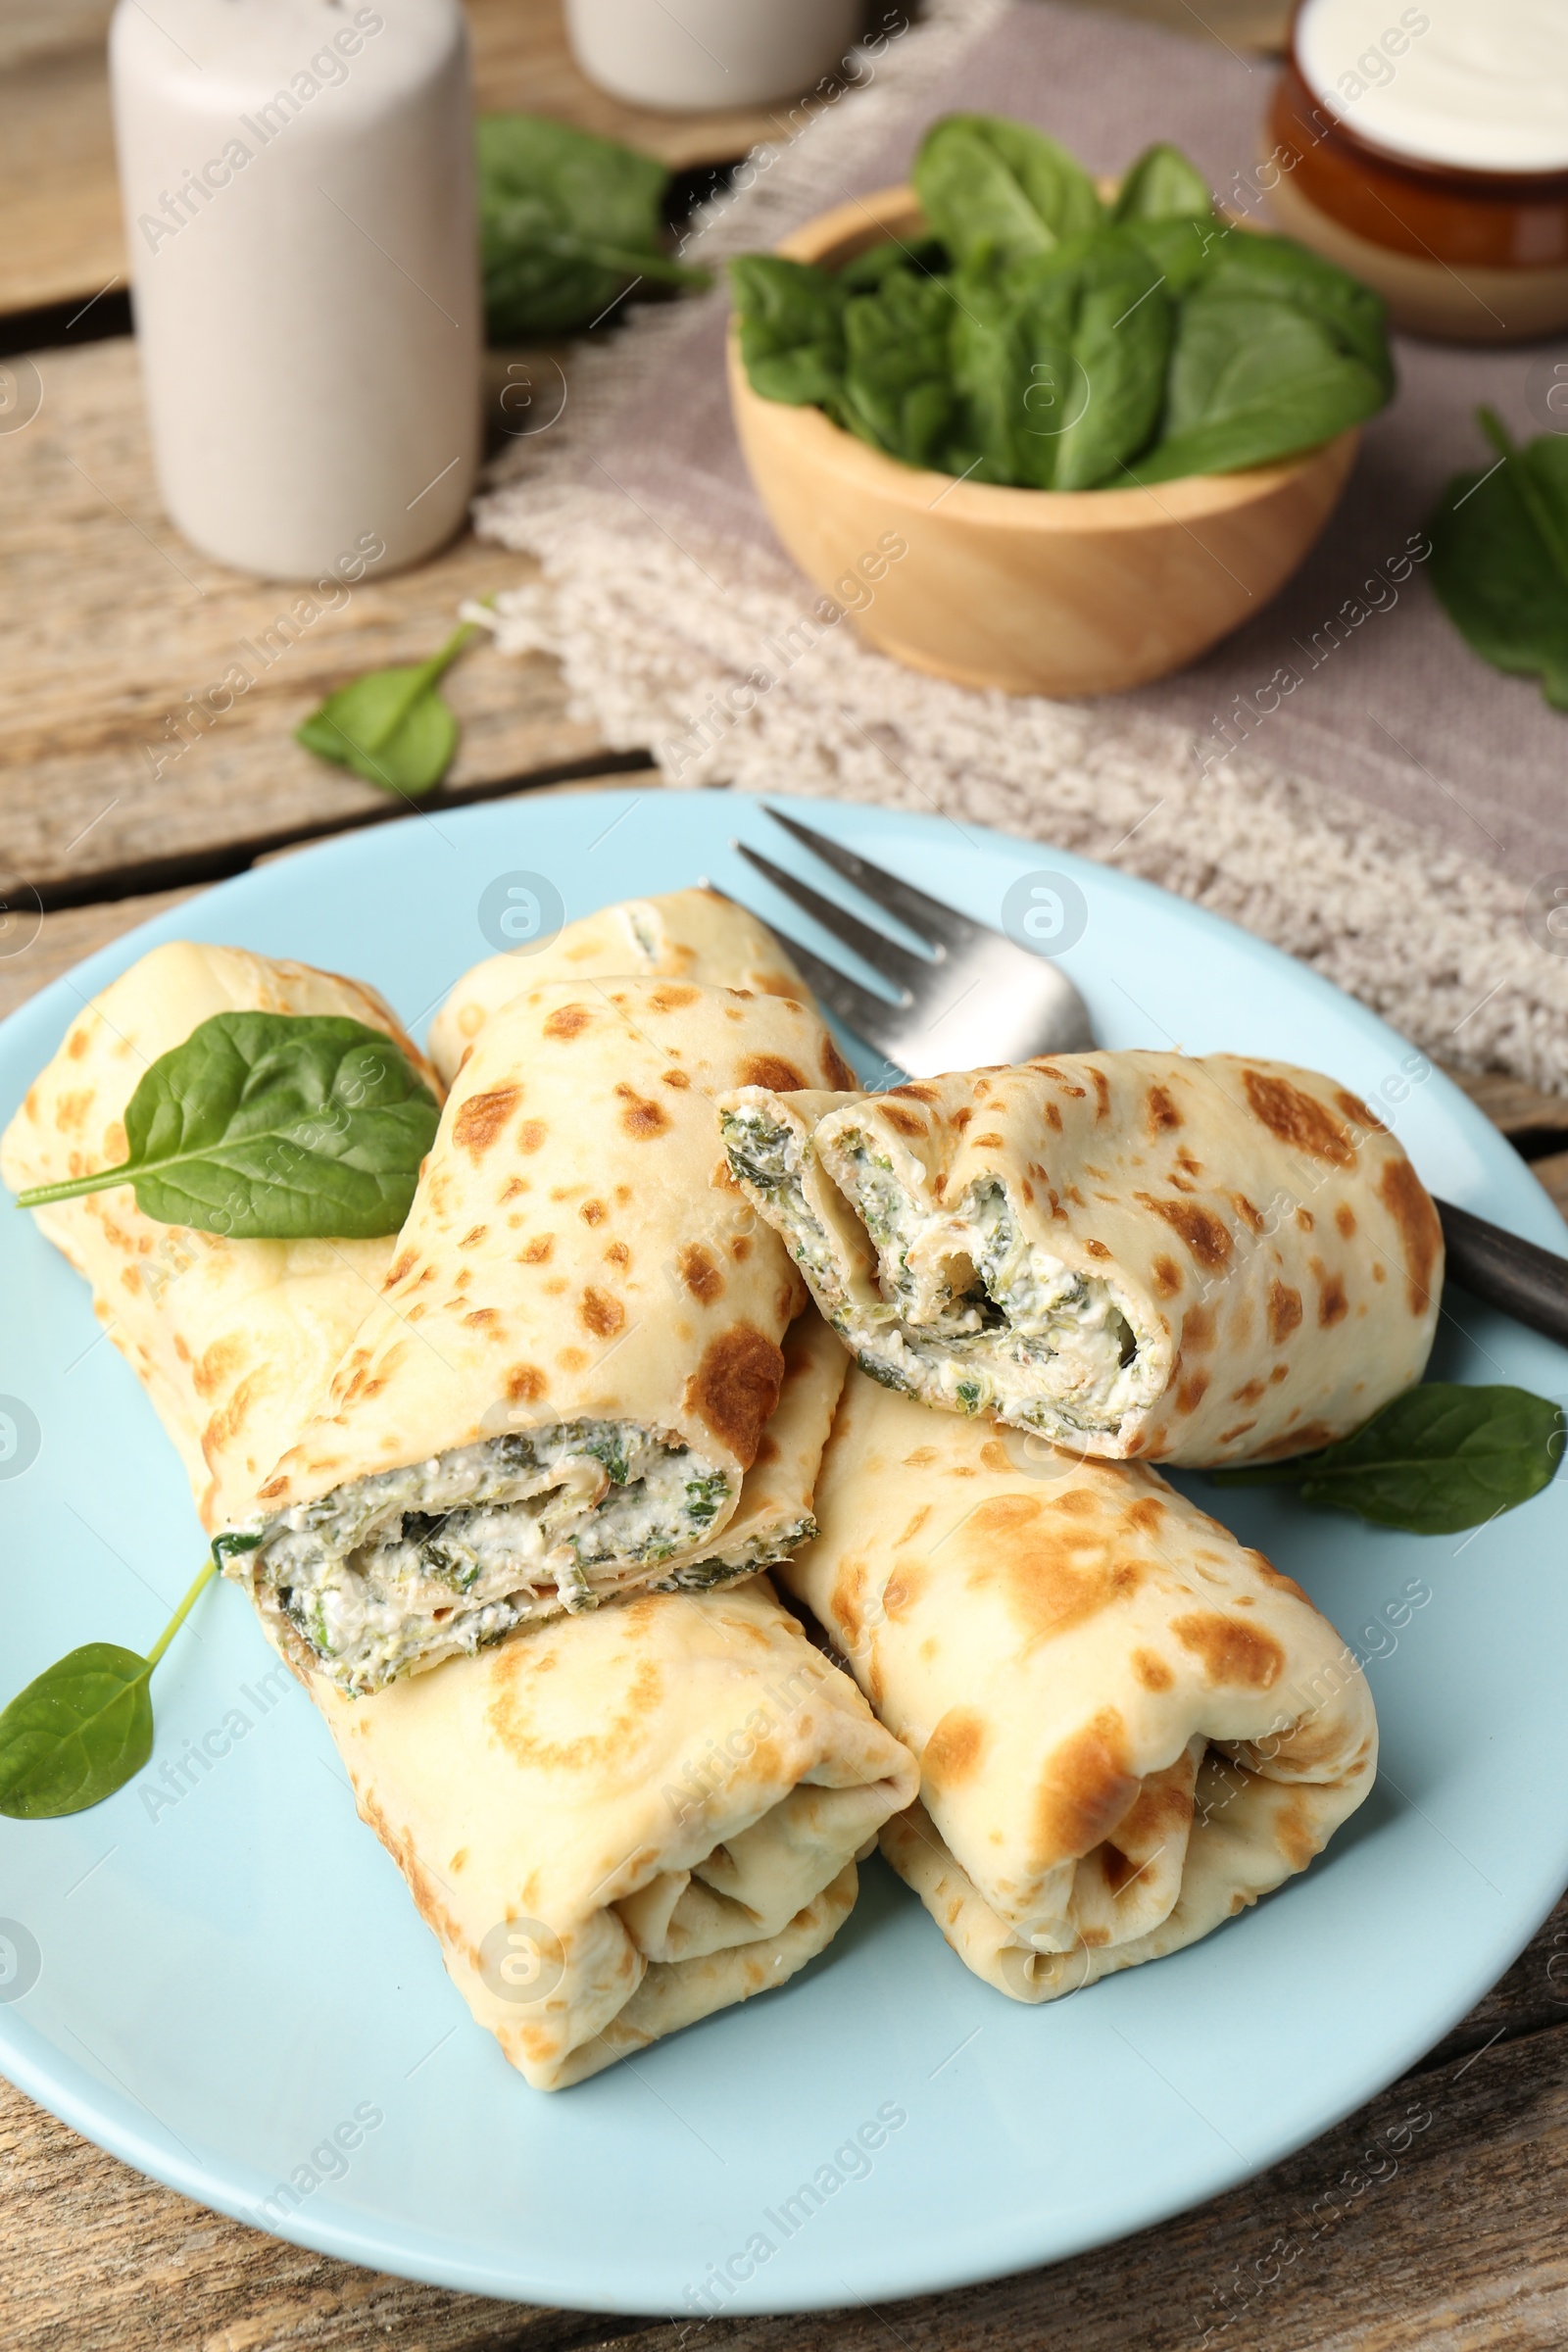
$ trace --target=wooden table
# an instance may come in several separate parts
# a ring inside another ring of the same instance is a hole
[[[1472,2352],[1568,2339],[1568,2256],[1550,2226],[1568,2177],[1568,1904],[1481,2006],[1406,2079],[1339,2130],[1231,2196],[1108,2251],[962,2294],[831,2316],[710,2325],[618,2321],[486,2302],[373,2276],[259,2235],[148,2183],[0,2084],[0,2305],[8,2344],[38,2352],[233,2352],[391,2344],[416,2352],[524,2345],[545,2352],[628,2344],[662,2352],[707,2339],[767,2352],[889,2345],[952,2352],[1066,2342],[1083,2347],[1294,2352],[1302,2345]],[[396,816],[383,796],[298,751],[289,730],[322,693],[361,667],[432,649],[461,599],[527,576],[521,560],[465,539],[416,572],[356,591],[350,606],[311,623],[222,724],[179,749],[184,702],[274,619],[288,598],[199,558],[162,520],[151,479],[132,349],[122,338],[89,343],[66,318],[122,269],[100,68],[104,0],[24,0],[0,31],[0,332],[30,308],[54,343],[33,353],[44,400],[36,421],[0,445],[0,1012],[103,943],[212,879],[322,834]],[[473,652],[449,680],[465,738],[443,800],[563,789],[646,759],[610,757],[569,710],[554,665]],[[684,167],[732,157],[768,126],[758,117],[641,117],[603,98],[575,76],[548,0],[472,0],[481,104],[535,106],[636,140]],[[1568,1203],[1568,1104],[1504,1080],[1464,1081]],[[1122,0],[1136,12],[1232,45],[1276,38],[1282,11],[1270,0]],[[1401,2119],[1409,2136],[1396,2173],[1364,2152]]]

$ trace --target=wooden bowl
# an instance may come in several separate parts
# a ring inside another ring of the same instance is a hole
[[[984,485],[911,467],[867,446],[817,411],[761,399],[748,384],[732,321],[728,375],[739,438],[759,495],[785,548],[809,580],[851,613],[861,637],[900,662],[969,686],[1064,698],[1120,691],[1177,671],[1261,609],[1304,560],[1340,497],[1359,443],[1353,428],[1293,463],[1142,488],[1056,492]],[[837,268],[890,234],[907,237],[925,226],[913,189],[900,185],[822,214],[776,248],[787,258]]]
[[[1297,10],[1291,47],[1269,110],[1268,202],[1280,228],[1371,284],[1386,298],[1394,324],[1411,332],[1463,342],[1499,343],[1536,339],[1568,328],[1568,172],[1503,172],[1437,163],[1396,153],[1364,136],[1314,95],[1296,48]]]

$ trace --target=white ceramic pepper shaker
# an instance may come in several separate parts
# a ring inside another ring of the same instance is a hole
[[[863,29],[866,0],[564,0],[568,40],[578,68],[600,86],[628,103],[663,110],[733,109],[793,97],[832,74],[848,59]]]
[[[467,39],[460,0],[118,0],[110,40],[115,123],[136,321],[158,478],[168,514],[197,547],[230,564],[280,578],[409,564],[438,547],[461,524],[479,458],[481,332]]]

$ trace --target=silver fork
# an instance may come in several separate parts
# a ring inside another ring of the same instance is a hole
[[[737,840],[738,854],[897,991],[893,1001],[871,992],[785,933],[777,934],[823,1004],[907,1076],[917,1078],[1094,1048],[1088,1006],[1057,965],[961,914],[795,818],[770,808],[766,813],[804,846],[926,943],[928,955],[918,956]],[[1568,1261],[1438,1198],[1446,1244],[1447,1276],[1469,1292],[1562,1345],[1568,1346]]]
[[[913,953],[743,843],[731,844],[749,863],[899,992],[891,1001],[864,987],[784,933],[778,935],[823,1004],[911,1078],[1027,1059],[1038,1054],[1087,1051],[1095,1045],[1087,1005],[1060,967],[929,896],[797,819],[769,808],[767,815],[926,944],[926,955]]]

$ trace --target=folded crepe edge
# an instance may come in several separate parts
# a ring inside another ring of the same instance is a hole
[[[1252,1773],[1211,1747],[1199,1773],[1197,1804],[1178,1899],[1165,1919],[1146,1934],[1125,1943],[1095,1948],[1080,1940],[1070,1952],[1044,1952],[1027,1945],[985,1899],[947,1845],[919,1798],[884,1825],[879,1841],[886,1860],[922,1902],[952,1949],[971,1972],[1012,2000],[1031,2005],[1056,2000],[1122,1970],[1172,1954],[1195,1943],[1306,1869],[1371,1790],[1371,1773],[1321,1783],[1274,1781]]]

